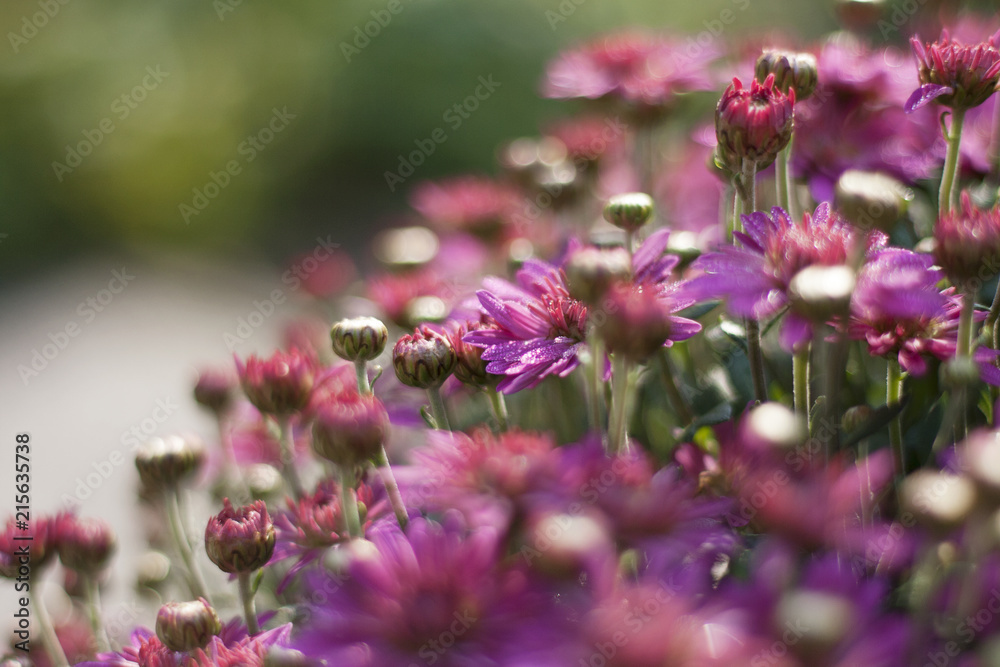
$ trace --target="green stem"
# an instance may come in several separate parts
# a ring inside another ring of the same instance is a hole
[[[603,432],[602,401],[604,382],[604,356],[603,341],[597,333],[595,327],[591,326],[587,341],[590,352],[591,362],[588,371],[588,409],[591,426],[594,433],[599,433]]]
[[[432,417],[435,423],[436,428],[440,430],[451,430],[446,408],[443,398],[440,392],[440,386],[433,386],[426,389],[429,398]]]
[[[190,545],[181,515],[179,494],[180,490],[175,487],[166,491],[166,512],[173,540],[187,571],[190,589],[193,597],[201,597],[211,602],[205,581]]]
[[[369,380],[367,370],[367,362],[364,360],[357,360],[355,363],[355,368],[359,394],[364,395],[369,395],[373,393]]]
[[[810,432],[812,427],[810,413],[811,404],[810,389],[810,362],[811,344],[807,342],[794,352],[793,361],[793,391],[795,412],[805,418]]]
[[[621,353],[613,355],[612,366],[612,403],[609,424],[609,447],[611,455],[616,455],[624,451],[627,441],[628,401],[629,389],[629,377],[632,363]]]
[[[898,478],[905,474],[905,463],[903,443],[901,414],[894,416],[889,425],[890,444],[893,458],[895,474]],[[899,404],[901,400],[903,383],[902,372],[899,362],[895,359],[889,359],[887,364],[886,385],[886,406],[894,406]]]
[[[750,366],[755,398],[758,402],[764,402],[768,399],[761,344],[759,322],[748,318],[745,323],[747,342],[748,359]],[[740,195],[740,203],[739,210],[745,213],[751,213],[757,210],[756,195],[756,161],[743,159],[737,189]],[[737,214],[733,227],[742,230],[742,224]]]
[[[50,659],[56,667],[69,667],[69,663],[59,641],[45,604],[41,591],[37,591],[31,598],[31,603],[35,608],[35,615],[41,628],[42,643]]]
[[[663,349],[657,355],[657,360],[667,395],[681,423],[686,427],[694,421],[694,413],[679,388],[675,380],[676,370],[670,358],[668,349]]]
[[[957,108],[952,111],[952,119],[950,131],[946,135],[948,145],[939,194],[939,218],[958,206],[958,181],[957,176],[959,156],[960,141],[964,123],[965,109]]]
[[[492,411],[501,432],[506,432],[509,427],[509,417],[505,399],[502,393],[494,389],[488,388],[483,389],[489,398]]]
[[[376,462],[394,513],[401,528],[405,530],[408,523],[408,515],[397,483],[388,460],[387,453],[383,445],[377,455]]]
[[[296,498],[304,497],[304,491],[294,461],[294,436],[290,417],[281,415],[278,419],[280,430],[280,444],[282,468],[282,473],[288,485]]]
[[[341,506],[344,515],[347,532],[352,539],[363,537],[359,510],[354,490],[354,485],[355,481],[353,473],[345,468],[341,466],[340,473]]]
[[[255,608],[254,593],[251,588],[251,572],[239,572],[237,576],[238,580],[239,594],[242,604],[244,616],[246,621],[249,635],[254,636],[260,633],[260,629]]]
[[[87,612],[90,623],[97,645],[98,652],[103,653],[110,651],[110,643],[101,619],[101,607],[99,585],[96,575],[88,574],[81,574],[85,591]]]
[[[775,163],[775,169],[776,197],[777,205],[787,211],[792,219],[795,219],[790,209],[790,201],[791,185],[789,173],[789,162],[790,158],[791,142],[787,146],[778,153]]]
[[[972,346],[974,309],[975,295],[969,290],[964,290],[962,297],[962,306],[960,315],[958,337],[956,355],[957,358],[971,358]]]

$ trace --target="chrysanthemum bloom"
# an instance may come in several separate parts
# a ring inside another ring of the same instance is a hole
[[[325,401],[313,410],[313,451],[319,456],[340,466],[351,467],[363,464],[372,460],[379,454],[387,436],[389,425],[389,417],[385,407],[380,400],[373,395],[362,395],[355,391],[346,391]]]
[[[264,502],[260,500],[235,510],[227,497],[224,501],[224,509],[208,521],[205,532],[205,548],[210,559],[223,571],[231,574],[251,572],[263,566],[271,559],[275,546],[275,529]]]
[[[71,514],[59,519],[56,527],[58,548],[60,560],[65,567],[78,572],[94,573],[102,569],[109,561],[117,546],[117,540],[113,530],[105,521],[91,518],[82,519]]]
[[[916,377],[927,372],[927,355],[946,361],[956,355],[961,299],[952,287],[940,292],[936,287],[942,276],[941,271],[931,267],[933,258],[902,249],[889,248],[879,252],[861,269],[852,301],[848,334],[853,339],[866,341],[870,355],[896,357],[903,369]],[[998,354],[993,350],[979,345],[972,356],[979,363],[981,379],[991,384],[1000,384],[1000,372],[992,363]],[[984,319],[986,314],[978,311],[974,316],[977,321]]]
[[[686,340],[701,330],[701,325],[696,321],[674,315],[681,307],[658,294],[655,290],[629,284],[618,284],[609,289],[603,301],[605,315],[597,325],[598,334],[602,337],[612,353],[621,354],[632,361],[643,361],[660,348],[672,346],[674,342]]]
[[[735,232],[741,246],[724,246],[717,252],[704,255],[694,262],[693,267],[704,271],[706,275],[694,278],[688,285],[688,293],[695,298],[726,298],[729,310],[735,315],[760,320],[773,316],[789,303],[789,286],[795,276],[804,268],[815,265],[835,266],[845,264],[859,238],[853,227],[831,210],[828,203],[821,203],[812,215],[806,212],[801,223],[794,222],[782,208],[774,207],[770,215],[760,211],[742,217],[745,233]],[[790,311],[783,322],[780,334],[782,345],[789,350],[811,339],[812,326],[806,314]],[[872,247],[884,243],[885,236],[875,231],[870,240]]]
[[[33,573],[48,564],[57,553],[58,543],[58,525],[67,519],[69,515],[63,514],[50,517],[33,513],[26,529],[19,528],[14,516],[9,517],[0,536],[0,576],[13,579],[19,575],[19,567],[26,564],[19,559],[23,557],[22,548],[27,547],[30,560],[29,568]]]
[[[495,238],[497,234],[510,220],[512,214],[522,206],[522,197],[514,187],[483,177],[465,176],[438,182],[428,182],[418,185],[411,194],[410,203],[434,228],[441,232],[466,232],[485,238]]]
[[[471,665],[535,665],[539,667],[564,667],[569,663],[559,649],[565,640],[565,614],[552,604],[551,595],[536,589],[522,571],[506,569],[500,562],[500,546],[496,530],[485,528],[469,533],[456,520],[443,526],[417,517],[410,524],[405,535],[398,531],[384,531],[372,536],[375,549],[349,562],[347,579],[333,589],[327,602],[313,606],[296,639],[294,647],[313,658],[358,667],[395,667],[432,662],[443,667]]]
[[[449,340],[445,335],[427,326],[423,326],[415,329],[413,334],[405,334],[396,343],[393,350],[393,365],[397,378],[405,385],[418,388],[440,387],[453,371],[457,363],[457,358]]]
[[[315,360],[293,348],[290,352],[277,351],[269,359],[261,359],[252,354],[244,363],[237,356],[236,363],[242,388],[250,401],[260,412],[269,415],[287,415],[300,410],[307,405],[314,381],[316,371]]]
[[[657,116],[670,108],[678,95],[694,90],[710,90],[713,84],[707,67],[717,54],[713,49],[700,47],[695,57],[687,57],[682,44],[666,37],[634,32],[625,32],[606,36],[576,49],[563,53],[548,65],[542,93],[548,98],[601,100],[615,103],[640,116]]]
[[[939,219],[934,230],[936,245],[933,253],[936,262],[954,283],[964,288],[968,285],[975,291],[987,279],[1000,271],[1000,206],[986,211],[973,205],[967,191],[962,193],[960,208],[949,211]]]
[[[795,90],[791,89],[787,96],[775,88],[773,73],[762,84],[753,79],[749,88],[745,88],[737,77],[723,94],[717,106],[715,115],[718,146],[726,165],[736,169],[745,160],[751,161],[760,169],[770,164],[790,140],[793,127],[793,109],[796,97]]]
[[[951,39],[947,30],[943,30],[938,41],[927,45],[915,37],[911,38],[911,45],[918,62],[918,72],[921,85],[906,102],[907,112],[918,109],[933,100],[953,109],[964,110],[978,106],[991,96],[1000,82],[1000,30],[982,43],[971,45],[964,44]]]
[[[209,638],[205,647],[184,651],[174,651],[169,648],[150,630],[141,627],[132,632],[130,645],[124,647],[118,652],[102,654],[92,661],[79,663],[79,667],[264,667],[266,654],[274,647],[288,646],[292,625],[286,624],[251,637],[238,618],[225,625],[217,635]]]

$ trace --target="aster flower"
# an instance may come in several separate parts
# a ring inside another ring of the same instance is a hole
[[[717,54],[713,49],[700,49],[697,57],[689,58],[682,49],[682,44],[667,37],[635,32],[624,32],[609,35],[560,55],[548,65],[542,93],[548,98],[601,100],[614,102],[639,115],[657,115],[669,109],[679,94],[692,91],[711,89],[712,83],[707,67]]]
[[[876,255],[861,269],[851,306],[851,316],[847,331],[852,339],[866,341],[870,354],[877,356],[896,356],[903,369],[915,376],[923,375],[928,370],[926,355],[945,361],[955,356],[962,298],[951,287],[939,292],[936,285],[942,279],[942,272],[931,266],[933,258],[902,249],[887,248]],[[979,363],[981,378],[992,385],[1000,384],[1000,372],[992,363],[998,354],[995,350],[980,346],[974,352],[974,359]],[[974,316],[977,321],[985,319],[986,313],[976,312]]]
[[[387,667],[430,662],[446,667],[495,664],[565,667],[566,622],[545,591],[534,589],[522,572],[506,569],[500,563],[500,546],[496,532],[486,527],[469,533],[456,521],[447,519],[443,526],[420,518],[411,521],[405,534],[388,530],[372,536],[373,550],[349,562],[346,580],[334,587],[327,602],[313,607],[295,642],[295,648],[316,659],[362,667]]]
[[[117,652],[101,654],[95,660],[79,663],[79,667],[264,667],[264,659],[271,647],[283,647],[288,645],[292,627],[289,623],[250,637],[239,619],[235,619],[223,627],[219,635],[212,637],[205,648],[184,652],[175,652],[166,647],[153,631],[140,627],[131,634],[131,643]]]
[[[1000,31],[979,44],[967,45],[952,39],[947,30],[943,30],[938,41],[926,45],[916,37],[911,38],[911,45],[917,61],[921,86],[915,90],[906,103],[907,112],[918,109],[933,100],[953,109],[965,110],[980,105],[994,93],[1000,80]]]
[[[438,232],[465,231],[485,238],[494,238],[522,202],[521,194],[513,187],[484,177],[464,176],[438,182],[427,182],[418,185],[411,194],[410,203]]]
[[[306,406],[315,380],[316,366],[314,359],[292,348],[289,352],[277,351],[269,359],[262,359],[253,354],[244,362],[237,357],[236,363],[241,385],[249,400],[260,412],[270,415],[287,415],[300,410]]]
[[[760,320],[776,315],[789,303],[789,286],[793,278],[804,268],[815,265],[833,266],[845,264],[857,240],[853,227],[832,211],[828,203],[821,203],[812,215],[806,213],[801,224],[795,223],[782,208],[774,207],[770,215],[760,211],[742,217],[745,233],[735,232],[741,246],[724,246],[717,252],[703,255],[692,265],[706,274],[693,279],[688,286],[688,293],[697,298],[725,297],[730,311],[735,315]],[[812,337],[812,325],[805,315],[792,311],[785,317],[780,334],[782,345],[789,350]],[[875,247],[885,242],[885,236],[876,231],[871,237],[870,244]]]

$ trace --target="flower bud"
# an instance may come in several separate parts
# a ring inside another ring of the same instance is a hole
[[[315,663],[308,659],[302,652],[289,648],[276,645],[272,645],[268,650],[263,659],[263,667],[309,667]]]
[[[874,415],[874,411],[870,406],[862,404],[853,406],[845,410],[844,414],[841,421],[841,427],[845,432],[850,433],[859,429],[871,420]]]
[[[811,54],[769,50],[762,53],[758,58],[755,69],[755,76],[758,82],[763,83],[769,75],[773,74],[775,78],[775,87],[787,96],[790,89],[794,89],[797,101],[803,101],[812,95],[816,87],[818,78],[816,57]]]
[[[375,458],[380,452],[389,430],[389,416],[382,402],[374,396],[344,393],[327,400],[316,409],[313,425],[312,447],[317,455],[338,465],[348,467],[362,464]]]
[[[81,519],[74,516],[69,516],[59,522],[57,539],[59,558],[64,566],[77,572],[96,573],[107,564],[118,545],[114,532],[108,524],[98,519]]]
[[[231,405],[236,384],[235,379],[229,372],[211,369],[200,373],[193,391],[195,401],[200,405],[213,412],[217,415],[223,412]]]
[[[789,142],[793,127],[793,110],[796,94],[793,89],[787,96],[775,88],[773,75],[768,75],[762,84],[753,79],[749,89],[744,88],[738,78],[726,89],[717,106],[715,118],[716,132],[722,165],[729,167],[741,164],[744,159],[756,163],[758,169],[766,167]]]
[[[615,551],[606,526],[593,516],[556,513],[545,514],[530,521],[526,532],[527,544],[522,552],[529,563],[551,576],[575,579],[590,564],[602,559],[612,560]]]
[[[165,589],[170,578],[171,566],[171,559],[160,551],[148,551],[138,559],[136,582],[136,586],[140,593],[145,594],[151,592],[155,594],[162,594]]]
[[[652,291],[633,288],[628,285],[615,285],[609,289],[603,302],[609,315],[599,319],[596,330],[614,354],[621,354],[634,361],[643,361],[663,346],[671,333],[671,315],[668,309]]]
[[[174,486],[200,470],[206,458],[205,448],[201,440],[191,436],[181,436],[175,435],[162,438],[155,438],[144,443],[137,452],[135,462],[142,483],[150,491]]]
[[[484,349],[465,342],[462,338],[471,331],[493,328],[491,322],[477,321],[461,322],[449,332],[448,336],[457,357],[457,363],[454,370],[455,377],[464,384],[471,386],[485,388],[495,388],[503,376],[493,374],[488,372],[486,368],[488,362],[482,359]]]
[[[966,477],[939,471],[919,470],[909,475],[903,482],[900,489],[901,508],[906,512],[911,513],[919,523],[941,537],[962,526],[976,505],[977,495],[974,483]]]
[[[981,429],[969,434],[959,447],[960,458],[964,471],[975,483],[982,497],[989,500],[995,506],[1000,504],[1000,432]]]
[[[386,327],[380,320],[370,317],[359,317],[339,321],[331,328],[331,339],[334,352],[343,359],[354,362],[359,361],[370,361],[378,357],[384,349],[388,338],[388,332]]]
[[[453,371],[457,363],[457,357],[455,351],[447,337],[425,326],[416,328],[414,333],[402,336],[393,348],[393,365],[398,379],[405,385],[424,389],[440,386]]]
[[[314,383],[315,371],[312,359],[294,349],[289,352],[277,351],[269,359],[263,360],[252,354],[244,363],[237,358],[236,362],[242,388],[250,401],[262,414],[277,415],[286,415],[300,410],[306,406]]]
[[[157,615],[156,622],[156,635],[168,649],[175,651],[190,651],[206,647],[213,637],[221,633],[221,622],[216,612],[203,597],[195,601],[183,602],[171,602],[162,606]]]
[[[259,500],[235,510],[227,497],[224,501],[224,510],[209,520],[205,532],[205,548],[210,559],[223,571],[229,573],[246,573],[251,572],[265,565],[270,559],[274,551],[276,535],[274,526],[268,514],[266,504]]]
[[[938,41],[928,44],[915,37],[911,38],[911,46],[918,62],[918,77],[921,85],[907,101],[904,108],[909,112],[922,106],[931,100],[955,110],[972,108],[981,105],[995,92],[1000,81],[1000,50],[994,36],[979,44],[967,44],[951,39],[947,31],[943,31]]]
[[[854,271],[844,265],[825,266],[821,265],[811,265],[798,272],[789,283],[788,294],[792,309],[815,323],[824,323],[833,317],[847,312],[855,286],[856,278]]]
[[[604,218],[613,225],[626,231],[636,231],[649,221],[654,211],[654,203],[651,197],[644,193],[637,192],[615,195],[609,199],[603,211]]]
[[[838,179],[835,189],[835,206],[847,220],[857,228],[865,230],[876,229],[888,233],[906,211],[909,201],[914,196],[902,183],[884,173],[855,170],[847,170]]]
[[[570,296],[589,305],[599,304],[609,288],[615,283],[627,280],[631,273],[631,256],[623,247],[603,248],[588,246],[573,252],[567,260],[565,270]]]
[[[985,211],[973,205],[968,192],[963,192],[960,207],[944,214],[938,221],[934,231],[935,244],[934,249],[935,261],[954,283],[977,290],[980,284],[1000,270],[1000,206]]]

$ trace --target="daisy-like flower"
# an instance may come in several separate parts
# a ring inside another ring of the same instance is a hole
[[[686,92],[711,89],[713,84],[707,67],[717,54],[711,49],[701,49],[695,58],[688,57],[682,49],[682,44],[666,37],[637,32],[624,32],[607,36],[562,54],[548,65],[542,93],[550,98],[612,101],[625,106],[628,110],[642,114],[657,114],[669,109],[677,96]]]
[[[944,361],[955,356],[962,298],[951,287],[939,292],[936,284],[942,279],[942,271],[932,267],[933,257],[897,248],[886,248],[876,255],[861,269],[852,301],[848,334],[853,339],[866,341],[870,354],[877,356],[895,356],[903,369],[916,377],[927,372],[927,355]],[[991,384],[1000,385],[1000,371],[993,364],[998,352],[979,345],[972,355],[979,364],[981,378]],[[981,322],[987,314],[976,311],[974,319]]]
[[[263,667],[265,656],[272,647],[284,647],[288,645],[292,627],[289,623],[250,637],[240,619],[235,619],[223,627],[219,635],[213,637],[204,648],[187,651],[173,651],[163,644],[154,632],[144,628],[138,628],[132,633],[130,645],[123,647],[121,651],[97,655],[96,660],[79,663],[79,667]]]
[[[783,209],[775,206],[770,214],[758,212],[742,216],[745,233],[735,232],[741,246],[724,246],[717,252],[704,255],[693,263],[694,268],[704,271],[705,275],[693,279],[687,287],[695,298],[726,298],[729,309],[734,315],[762,320],[775,315],[789,303],[789,285],[799,271],[813,265],[837,266],[846,263],[857,239],[852,226],[831,210],[829,203],[821,203],[812,215],[806,213],[801,223],[795,223]],[[812,337],[812,325],[805,315],[790,310],[783,323],[780,334],[782,346],[790,350]],[[884,243],[885,236],[876,231],[869,242],[874,246]]]
[[[950,108],[964,110],[978,106],[987,100],[995,91],[1000,79],[1000,30],[982,43],[969,45],[953,40],[947,30],[943,30],[938,41],[927,45],[915,36],[910,41],[917,60],[919,78],[922,85],[913,92],[905,107],[908,112],[919,108],[934,100]]]

